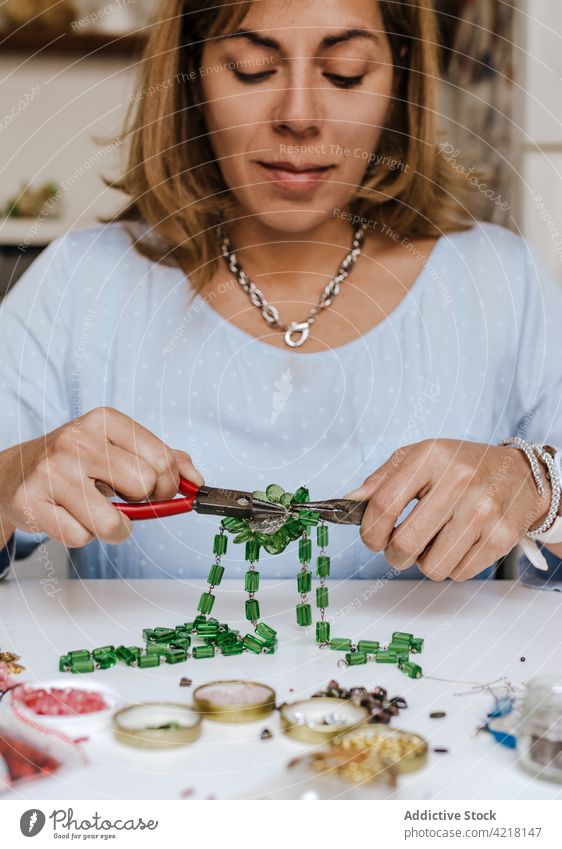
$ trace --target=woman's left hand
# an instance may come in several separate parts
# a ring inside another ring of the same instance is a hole
[[[373,551],[383,551],[390,564],[401,571],[417,563],[423,573],[433,580],[443,580],[448,577],[458,582],[473,577],[510,551],[531,527],[538,527],[547,514],[550,502],[550,487],[544,473],[545,495],[539,497],[528,461],[520,449],[449,439],[429,439],[396,450],[386,462],[369,476],[359,488],[347,494],[346,498],[369,501],[360,529],[362,541]],[[404,508],[413,498],[419,501],[399,526],[395,525]]]

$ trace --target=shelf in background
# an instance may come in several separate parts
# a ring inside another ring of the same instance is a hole
[[[82,221],[78,223],[67,218],[62,217],[40,220],[33,218],[0,218],[0,246],[7,246],[16,247],[21,244],[38,247],[47,245],[56,238],[77,227],[88,226]]]
[[[91,31],[83,34],[79,34],[71,31],[55,31],[44,28],[24,26],[14,31],[0,28],[0,52],[33,52],[65,54],[77,54],[86,57],[92,54],[131,55],[141,51],[145,43],[145,36],[143,32],[133,33],[108,33]]]

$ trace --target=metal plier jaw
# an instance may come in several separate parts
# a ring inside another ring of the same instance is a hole
[[[193,509],[200,514],[227,516],[242,519],[283,518],[287,515],[287,510],[283,505],[264,501],[253,497],[252,493],[244,491],[201,486],[198,491],[193,504]]]
[[[342,524],[361,525],[368,501],[359,501],[348,499],[331,499],[322,501],[301,503],[297,505],[291,505],[290,510],[297,508],[319,513],[321,519],[333,523]]]

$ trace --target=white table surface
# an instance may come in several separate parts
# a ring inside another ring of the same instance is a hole
[[[562,799],[562,786],[532,778],[518,766],[515,752],[499,745],[486,733],[474,734],[492,703],[489,694],[454,696],[469,689],[466,684],[410,679],[393,666],[372,664],[341,670],[336,663],[344,654],[317,648],[313,628],[301,629],[295,624],[295,581],[264,580],[259,595],[263,619],[279,631],[280,644],[276,655],[221,657],[144,670],[123,666],[80,676],[67,675],[69,685],[78,679],[116,689],[127,701],[168,700],[190,703],[192,688],[179,687],[180,676],[192,677],[193,686],[220,678],[247,678],[269,683],[277,692],[277,703],[310,696],[334,677],[345,685],[385,686],[391,696],[404,695],[409,705],[391,724],[423,734],[431,743],[427,768],[400,780],[400,799]],[[425,674],[460,681],[485,683],[505,674],[513,684],[522,684],[535,674],[562,671],[562,600],[559,594],[533,590],[509,582],[351,581],[330,584],[332,635],[387,640],[393,630],[405,630],[426,638],[420,661]],[[83,746],[90,764],[57,777],[31,783],[2,797],[17,799],[179,799],[187,789],[195,799],[253,797],[265,783],[284,779],[287,761],[311,748],[281,735],[277,712],[263,721],[236,726],[205,722],[199,741],[170,753],[137,750],[115,742],[110,726],[97,730]],[[42,586],[39,580],[9,580],[0,584],[0,649],[20,653],[27,670],[19,680],[42,681],[58,677],[58,655],[73,649],[120,643],[142,645],[142,627],[174,626],[192,618],[204,582],[168,580],[122,581],[60,581]],[[242,616],[245,596],[239,581],[224,581],[218,589],[213,615],[235,627],[246,628]],[[265,726],[274,732],[273,740],[261,741],[258,735]],[[446,710],[446,719],[429,719],[430,710]],[[448,747],[449,754],[433,754],[433,746]]]

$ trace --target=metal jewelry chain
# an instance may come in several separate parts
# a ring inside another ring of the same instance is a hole
[[[240,266],[228,236],[224,233],[219,224],[217,231],[221,246],[222,253],[232,274],[236,277],[239,284],[248,295],[253,305],[260,309],[262,316],[267,323],[285,331],[285,343],[290,347],[300,347],[309,338],[311,326],[320,312],[330,306],[333,300],[339,293],[341,284],[347,277],[359,257],[366,232],[366,225],[362,224],[354,235],[351,250],[346,256],[340,265],[336,274],[325,287],[318,305],[312,308],[307,319],[301,322],[291,322],[287,325],[281,322],[278,310],[266,300],[262,292],[248,277]]]

